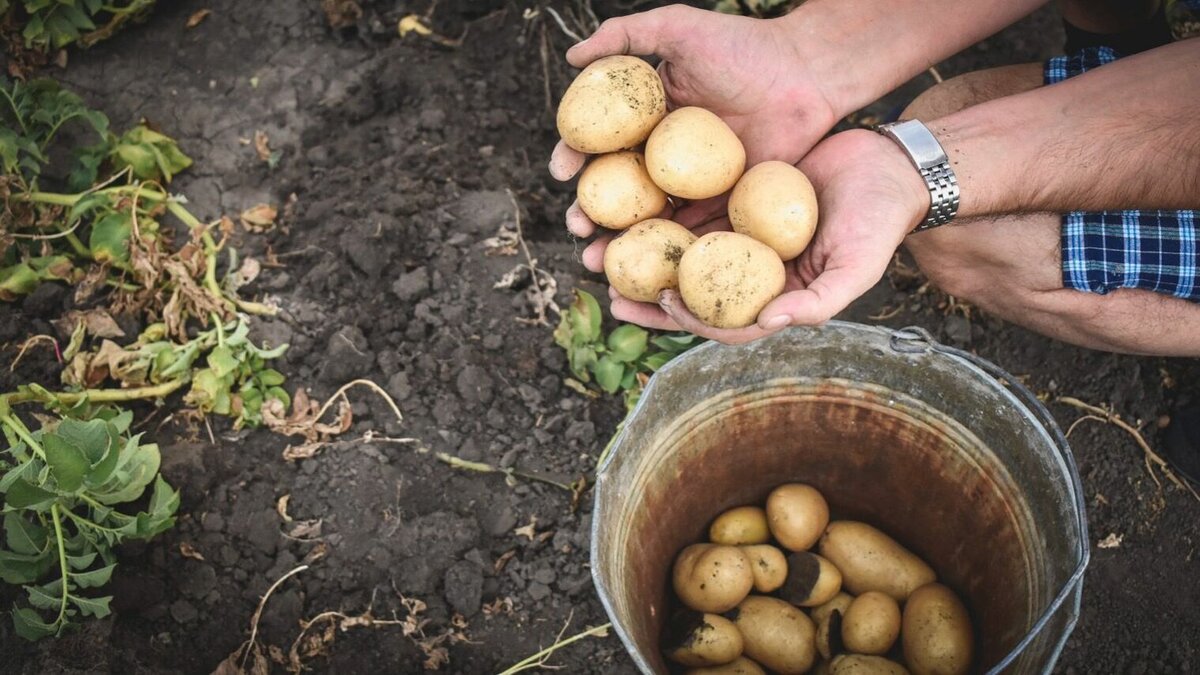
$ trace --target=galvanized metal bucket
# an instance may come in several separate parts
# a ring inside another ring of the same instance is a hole
[[[662,624],[671,607],[669,572],[675,554],[686,544],[702,540],[713,517],[729,507],[762,502],[773,487],[786,482],[806,482],[823,491],[836,517],[863,520],[884,529],[930,563],[943,581],[964,597],[973,618],[977,643],[976,672],[1039,673],[1051,670],[1077,620],[1088,553],[1086,517],[1078,473],[1064,436],[1042,404],[1013,377],[971,354],[937,344],[921,329],[892,330],[832,321],[821,327],[792,329],[745,346],[705,344],[674,360],[652,379],[600,470],[595,492],[591,560],[597,592],[627,650],[644,674],[669,672],[657,646]]]

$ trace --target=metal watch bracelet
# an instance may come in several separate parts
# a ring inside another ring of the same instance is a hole
[[[919,172],[930,193],[930,208],[926,216],[913,232],[918,232],[951,222],[957,214],[960,198],[960,190],[956,176],[941,145],[925,125],[917,120],[904,120],[877,126],[877,131],[897,143]]]

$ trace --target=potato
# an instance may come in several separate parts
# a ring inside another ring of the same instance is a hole
[[[557,114],[557,126],[560,137],[570,147],[580,152],[591,154],[607,153],[634,147],[646,140],[654,128],[666,116],[666,98],[663,84],[655,69],[642,59],[631,56],[618,55],[598,59],[588,66],[576,77],[563,96]]]
[[[676,560],[673,571],[673,585],[676,593],[685,606],[691,609],[702,612],[719,613],[732,609],[748,595],[753,585],[753,575],[751,571],[749,558],[739,547],[710,544],[694,544],[683,549]]]
[[[595,159],[584,168],[579,180],[577,191],[579,205],[586,215],[597,224],[610,229],[622,230],[644,220],[657,216],[667,205],[667,195],[650,178],[646,170],[643,156],[639,152],[626,151],[606,154]]]
[[[766,675],[766,672],[758,664],[743,656],[727,664],[716,666],[690,669],[685,672],[685,675]]]
[[[841,625],[842,640],[847,651],[869,655],[882,655],[889,651],[899,635],[901,627],[901,611],[896,601],[889,596],[876,591],[868,591],[854,599],[845,612]]]
[[[902,665],[888,659],[878,656],[851,654],[846,654],[837,657],[831,662],[830,675],[910,675],[909,671]]]
[[[669,194],[688,199],[703,199],[719,195],[731,189],[741,176],[745,167],[746,155],[742,143],[725,122],[712,112],[698,107],[684,107],[671,112],[656,126],[646,142],[645,153],[649,174],[656,184]]]
[[[767,498],[766,507],[769,528],[776,540],[786,548],[793,551],[807,550],[817,543],[829,522],[829,509],[825,500],[818,490],[805,484],[796,483],[782,485],[774,489]]]
[[[769,541],[770,535],[764,510],[755,506],[743,506],[726,511],[718,516],[711,525],[709,529],[709,538],[713,543],[730,545],[763,544]]]
[[[671,617],[663,636],[662,648],[667,658],[686,666],[709,666],[727,664],[738,658],[743,650],[743,638],[732,622],[718,615],[688,610],[680,610]]]
[[[852,521],[837,521],[829,524],[820,540],[819,551],[841,571],[844,585],[850,593],[858,595],[868,591],[880,591],[899,601],[904,601],[912,591],[936,579],[936,574],[925,562],[878,529],[864,523]]]
[[[841,589],[842,578],[840,573],[830,561],[818,555],[806,551],[792,552],[787,558],[787,577],[779,592],[780,597],[795,605],[803,607],[813,607],[824,604],[834,598]]]
[[[797,168],[783,161],[768,161],[756,165],[745,172],[732,191],[728,204],[728,215],[734,231],[750,236],[768,245],[785,261],[796,258],[808,246],[815,232],[818,212],[815,191],[808,178]]]
[[[822,658],[828,660],[845,651],[842,635],[843,609],[834,609],[819,620],[814,617],[817,627],[815,639],[816,647]]]
[[[750,559],[752,572],[754,579],[754,589],[761,593],[770,593],[782,586],[787,577],[788,566],[784,554],[776,547],[766,544],[741,546]]]
[[[751,596],[746,598],[728,615],[742,634],[744,645],[744,654],[766,668],[784,675],[804,673],[810,669],[816,658],[814,638],[815,628],[811,620],[798,608],[780,599],[764,596]]]
[[[625,297],[638,302],[656,302],[659,294],[664,290],[678,288],[678,270],[680,261],[684,253],[698,238],[679,223],[663,219],[650,219],[634,225],[608,244],[604,256],[605,273],[612,287]]]
[[[707,325],[720,328],[741,328],[753,324],[762,309],[783,291],[786,279],[783,263],[769,247],[749,237],[732,232],[722,231],[704,235],[685,251],[679,263],[679,288],[684,303],[693,314]]]
[[[904,607],[901,636],[904,655],[909,667],[915,675],[961,675],[968,672],[973,658],[973,631],[967,610],[957,596],[946,586],[936,583],[930,583],[915,590],[909,597]]]
[[[810,613],[811,616],[815,622],[819,623],[835,610],[840,612],[844,616],[846,611],[853,599],[853,597],[844,592],[839,592],[836,596],[827,602],[813,608]]]

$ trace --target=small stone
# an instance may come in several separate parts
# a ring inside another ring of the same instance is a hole
[[[411,388],[407,372],[401,371],[391,376],[387,382],[386,389],[391,396],[398,402],[405,401],[411,394]]]
[[[332,384],[340,385],[365,374],[374,367],[375,357],[363,332],[356,326],[345,326],[330,337],[326,352],[326,359],[319,376],[322,381]]]
[[[551,593],[551,589],[546,585],[537,581],[533,581],[528,586],[527,591],[529,595],[535,602],[539,602],[549,597]]]
[[[447,602],[454,610],[460,613],[465,617],[470,617],[479,612],[481,605],[483,577],[480,568],[477,564],[467,561],[460,561],[448,569],[444,578],[444,595]]]
[[[193,622],[199,617],[199,612],[193,604],[186,600],[180,599],[170,605],[169,611],[173,619],[180,624],[185,624]]]
[[[477,191],[464,193],[458,202],[449,209],[458,221],[457,226],[458,230],[491,236],[504,224],[513,219],[513,207],[507,193],[497,190],[490,191]]]
[[[536,571],[533,576],[533,580],[542,584],[548,585],[554,583],[557,577],[556,573],[553,569],[546,567],[547,568],[542,568]]]
[[[575,442],[582,444],[589,444],[595,440],[595,428],[593,423],[586,421],[574,421],[568,428],[565,435],[568,441]]]
[[[510,534],[515,527],[517,522],[517,516],[510,506],[505,506],[503,508],[489,512],[485,517],[485,522],[480,523],[491,537],[501,537]]]
[[[482,345],[487,350],[492,351],[499,350],[503,345],[503,338],[497,334],[491,334],[483,338]]]

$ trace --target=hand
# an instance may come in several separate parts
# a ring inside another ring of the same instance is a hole
[[[755,326],[733,330],[715,329],[702,323],[688,311],[675,291],[663,292],[658,306],[615,297],[611,305],[614,318],[655,328],[671,330],[684,330],[726,343],[742,343],[774,333],[790,325],[815,325],[829,320],[879,281],[904,237],[923,219],[929,208],[928,190],[914,167],[894,142],[868,130],[852,130],[835,135],[820,143],[799,165],[815,186],[819,207],[819,222],[813,242],[797,259],[786,264],[788,277],[785,292],[762,309]],[[604,255],[585,250],[584,263],[591,268]],[[696,230],[728,228],[727,220],[721,219]]]
[[[567,60],[580,69],[598,58],[616,54],[657,55],[663,59],[659,68],[670,108],[693,105],[706,108],[725,120],[742,141],[747,151],[747,167],[772,158],[795,163],[831,128],[844,111],[836,110],[818,85],[828,79],[810,73],[803,35],[789,34],[786,19],[763,20],[729,15],[678,5],[605,21],[591,37],[568,50]],[[587,157],[560,142],[553,152],[549,171],[558,180],[570,180],[582,167]],[[723,197],[696,203],[674,214],[685,225],[703,222],[724,211]],[[590,237],[596,228],[575,203],[567,212],[567,228],[578,237]]]

